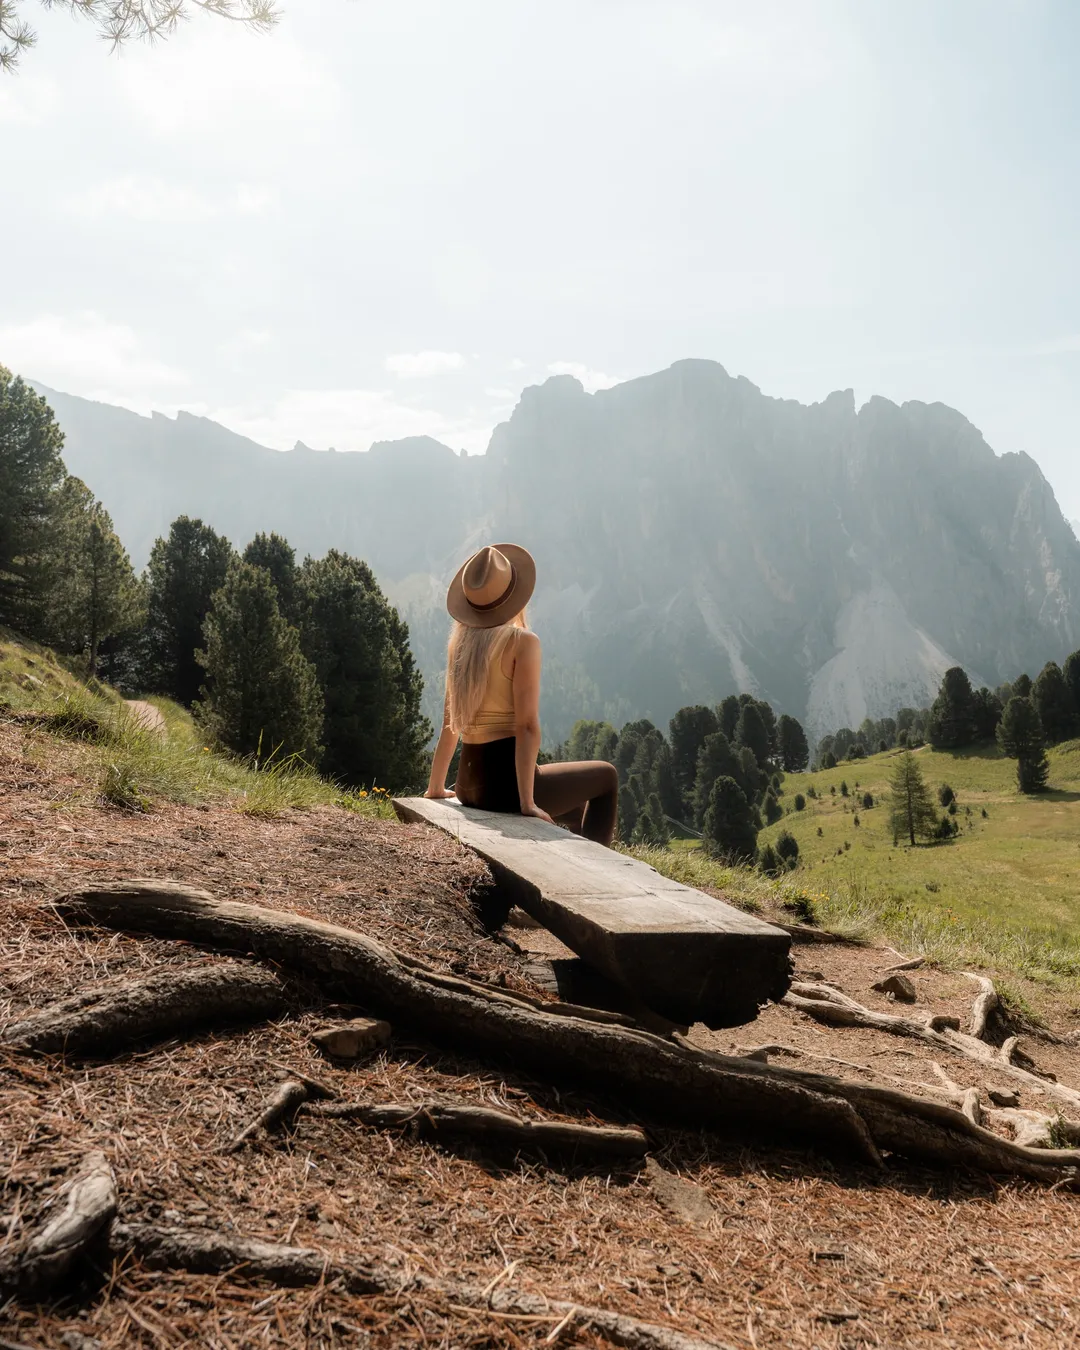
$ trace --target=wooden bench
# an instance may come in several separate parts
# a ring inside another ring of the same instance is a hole
[[[644,863],[538,819],[466,808],[452,798],[439,800],[422,798],[394,799],[395,811],[405,821],[422,821],[444,830],[485,859],[503,892],[588,963],[663,1016],[683,1025],[699,1021],[713,1028],[741,1025],[754,1019],[762,1004],[782,998],[790,984],[789,934],[726,903],[664,877]]]

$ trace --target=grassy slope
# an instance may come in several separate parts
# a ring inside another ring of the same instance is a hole
[[[221,753],[206,744],[190,713],[168,699],[152,697],[147,700],[161,711],[167,728],[164,736],[143,729],[129,713],[119,693],[97,681],[86,682],[78,676],[76,664],[0,628],[0,705],[6,704],[16,712],[39,714],[41,730],[78,743],[81,775],[88,781],[88,793],[123,809],[152,810],[157,800],[185,803],[227,800],[246,813],[271,815],[284,809],[331,805],[373,816],[393,815],[386,793],[350,793],[297,762],[250,764]]]
[[[811,901],[822,921],[831,926],[877,932],[908,948],[953,961],[975,960],[1031,975],[1062,976],[1080,985],[1080,742],[1070,742],[1051,751],[1051,791],[1039,797],[1021,797],[1015,787],[1015,765],[992,749],[964,755],[922,750],[916,756],[932,792],[947,781],[957,793],[961,834],[947,845],[894,847],[887,806],[888,784],[897,752],[890,752],[814,774],[788,775],[784,782],[784,818],[761,833],[760,843],[772,842],[787,828],[800,842],[800,866],[779,884],[782,899]],[[695,844],[681,843],[648,859],[659,869],[691,884],[718,886],[759,904],[772,884],[755,874],[722,868],[705,857]],[[795,793],[806,795],[811,783],[820,795],[801,812],[793,811]],[[875,797],[873,809],[864,809],[860,800],[867,790]],[[847,781],[850,797],[841,796],[841,782]]]

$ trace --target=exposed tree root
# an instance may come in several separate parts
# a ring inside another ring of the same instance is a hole
[[[381,1295],[399,1298],[413,1292],[434,1295],[460,1307],[550,1320],[552,1325],[591,1331],[612,1344],[631,1350],[731,1350],[722,1344],[614,1312],[545,1298],[502,1285],[484,1288],[359,1262],[333,1262],[317,1250],[270,1244],[222,1233],[113,1223],[109,1244],[115,1259],[136,1258],[150,1269],[182,1270],[198,1274],[234,1274],[292,1287],[338,1282],[349,1292],[361,1296]]]
[[[62,1187],[55,1200],[61,1210],[39,1233],[11,1251],[0,1255],[0,1289],[26,1299],[38,1299],[60,1286],[115,1214],[117,1203],[115,1177],[103,1153],[93,1152],[87,1155],[77,1174]]]
[[[970,1030],[969,1034],[976,1039],[995,1045],[1001,1043],[1003,1020],[1001,999],[992,982],[987,977],[964,971],[965,976],[979,984],[980,991],[974,1002]]]
[[[28,1052],[108,1055],[150,1038],[166,1037],[180,1032],[187,1034],[207,1026],[266,1019],[282,1012],[286,1004],[280,980],[265,968],[248,964],[202,964],[161,972],[100,991],[92,990],[51,1005],[3,1028],[0,1043]]]
[[[660,1117],[704,1127],[816,1144],[851,1159],[875,1163],[884,1150],[941,1165],[964,1166],[1068,1184],[1077,1183],[1080,1155],[1070,1150],[1027,1150],[974,1124],[953,1107],[876,1085],[699,1050],[639,1029],[587,1020],[570,1011],[557,1016],[481,986],[448,987],[367,935],[280,911],[226,901],[175,883],[132,883],[83,891],[56,902],[60,912],[70,919],[190,941],[205,946],[250,952],[319,980],[328,993],[411,1027],[435,1043],[503,1060],[553,1080],[582,1082]],[[872,1013],[827,987],[801,985],[793,996],[793,1006],[840,1015],[840,1025],[910,1026],[910,1034],[961,1053],[969,1042],[983,1060],[997,1055],[991,1047],[957,1033],[958,1045],[928,1024]],[[997,1069],[1049,1090],[1056,1086],[994,1059]]]
[[[1016,1037],[999,1049],[958,1030],[953,1019],[934,1016],[923,1022],[912,1018],[872,1011],[840,992],[822,984],[795,983],[783,1002],[828,1025],[866,1028],[921,1040],[932,1046],[985,1065],[992,1065],[997,1072],[1076,1110],[1080,1110],[1080,1092],[1016,1064]]]
[[[283,1121],[292,1117],[300,1106],[309,1099],[309,1087],[298,1079],[288,1079],[279,1085],[259,1115],[239,1132],[226,1149],[227,1153],[237,1152],[262,1132],[270,1130]]]
[[[407,1104],[331,1103],[305,1107],[305,1114],[353,1120],[378,1129],[411,1127],[422,1137],[437,1140],[445,1136],[470,1138],[514,1148],[547,1153],[585,1152],[623,1158],[641,1158],[648,1151],[648,1142],[643,1131],[637,1128],[583,1125],[571,1122],[528,1120],[502,1110],[468,1105],[454,1105],[433,1101]]]

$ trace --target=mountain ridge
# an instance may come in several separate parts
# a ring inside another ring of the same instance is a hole
[[[992,683],[1080,646],[1080,546],[1035,461],[1022,452],[998,456],[966,417],[944,404],[871,398],[858,409],[850,388],[810,405],[773,397],[714,362],[693,358],[591,395],[569,374],[526,388],[511,416],[493,430],[486,456],[462,456],[429,437],[374,444],[369,452],[272,451],[195,415],[145,417],[44,389],[67,435],[66,462],[104,501],[138,563],[177,513],[197,514],[241,545],[257,531],[277,529],[302,553],[341,547],[365,557],[407,620],[435,712],[448,623],[441,603],[446,583],[466,553],[483,542],[515,537],[533,549],[541,578],[531,616],[546,638],[545,718],[552,735],[563,735],[575,716],[648,716],[662,724],[677,707],[745,688],[806,720],[812,735],[928,699],[950,663]]]

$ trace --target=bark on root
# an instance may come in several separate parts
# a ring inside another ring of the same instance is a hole
[[[958,1030],[953,1019],[934,1017],[924,1020],[873,1011],[827,985],[796,982],[785,997],[784,1003],[828,1025],[876,1030],[920,1040],[940,1050],[944,1050],[980,1064],[993,1067],[994,1071],[1075,1110],[1080,1110],[1080,1092],[1012,1062],[1017,1057],[1016,1038],[1012,1036],[1000,1049]]]
[[[269,1018],[284,1011],[285,1001],[281,983],[273,973],[254,965],[204,963],[160,972],[104,990],[86,992],[49,1006],[7,1026],[0,1032],[0,1043],[24,1052],[107,1055],[144,1041],[210,1026]]]
[[[235,1274],[293,1288],[338,1281],[348,1292],[360,1296],[387,1295],[398,1298],[411,1292],[433,1295],[459,1307],[550,1320],[552,1324],[592,1331],[613,1345],[632,1350],[731,1350],[723,1344],[617,1313],[526,1293],[505,1285],[483,1288],[419,1274],[410,1275],[374,1264],[332,1261],[314,1249],[276,1245],[220,1233],[115,1223],[110,1234],[110,1250],[116,1259],[135,1257],[148,1269],[185,1271],[196,1274]]]
[[[264,1108],[254,1120],[244,1127],[225,1149],[227,1153],[237,1152],[262,1132],[270,1130],[283,1121],[293,1116],[297,1110],[309,1097],[309,1088],[305,1083],[295,1079],[288,1079],[279,1085]]]
[[[207,894],[175,883],[133,882],[84,890],[56,902],[59,912],[69,919],[250,953],[318,979],[328,993],[412,1027],[432,1042],[482,1055],[493,1055],[551,1079],[575,1081],[646,1108],[652,1115],[707,1128],[784,1137],[818,1145],[856,1161],[875,1162],[885,1150],[941,1165],[959,1165],[1068,1184],[1077,1182],[1080,1153],[1026,1149],[975,1125],[952,1107],[885,1087],[695,1049],[639,1029],[582,1019],[571,1011],[558,1015],[462,980],[449,987],[367,935],[285,912],[213,898]],[[868,1025],[858,1017],[883,1018],[828,990],[840,1005],[800,996],[793,1006],[834,1011],[852,1017],[847,1025]],[[918,1035],[954,1047],[921,1023],[911,1022]],[[994,1056],[992,1048],[966,1037],[983,1055]],[[1025,1079],[1049,1089],[1054,1086],[1025,1073]]]
[[[578,1151],[620,1158],[642,1158],[648,1150],[647,1138],[641,1129],[524,1119],[506,1111],[470,1105],[454,1105],[432,1101],[406,1104],[332,1103],[307,1106],[304,1113],[320,1117],[353,1120],[377,1129],[412,1128],[422,1137],[438,1141],[444,1137],[473,1139],[515,1149],[555,1154]]]
[[[94,1151],[86,1156],[77,1174],[62,1187],[55,1200],[60,1210],[38,1233],[12,1251],[0,1256],[0,1289],[26,1299],[39,1299],[61,1285],[115,1214],[117,1203],[115,1176],[103,1153]]]

